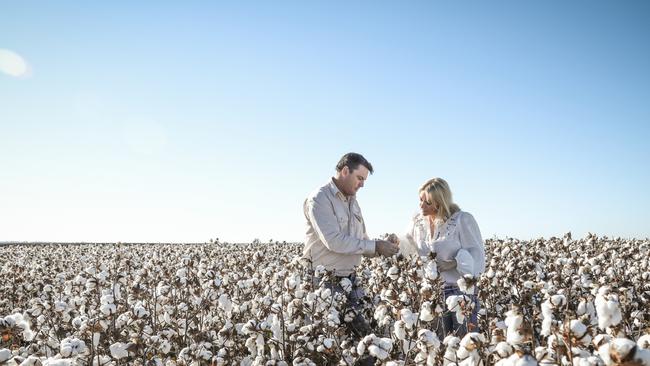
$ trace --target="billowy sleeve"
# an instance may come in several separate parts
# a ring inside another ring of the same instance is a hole
[[[403,235],[399,237],[400,241],[400,253],[404,255],[419,254],[418,246],[415,242],[414,236],[415,224],[415,219],[412,219],[408,224],[406,229]]]
[[[485,252],[484,245],[478,225],[473,216],[469,213],[463,212],[459,219],[459,225],[457,229],[459,232],[459,238],[461,247],[456,256],[457,268],[461,275],[470,274],[474,276],[478,276],[485,271]]]
[[[371,240],[355,238],[342,232],[337,221],[332,209],[331,203],[324,198],[315,197],[307,199],[304,204],[305,215],[312,225],[320,240],[327,248],[333,252],[341,254],[362,254],[367,256],[371,256],[375,254],[375,241]]]

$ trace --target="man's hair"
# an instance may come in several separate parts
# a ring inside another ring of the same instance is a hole
[[[359,167],[360,164],[367,168],[371,175],[373,171],[372,165],[360,154],[351,152],[342,156],[336,166],[336,171],[340,172],[346,165],[351,172]]]

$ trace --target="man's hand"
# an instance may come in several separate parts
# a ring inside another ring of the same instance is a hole
[[[384,234],[380,237],[383,240],[399,245],[400,243],[400,241],[397,235],[393,233],[388,234],[388,233]]]
[[[444,260],[438,259],[436,261],[437,268],[439,272],[441,272],[451,270],[456,268],[457,267],[457,263],[455,259],[448,260]]]
[[[377,240],[376,243],[376,253],[384,256],[387,257],[397,254],[399,250],[399,246],[396,244],[383,240]]]

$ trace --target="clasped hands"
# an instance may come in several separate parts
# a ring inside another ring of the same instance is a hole
[[[385,234],[381,236],[382,240],[376,240],[376,252],[381,255],[388,257],[397,254],[399,250],[400,241],[396,234]],[[449,271],[455,269],[457,266],[457,262],[455,259],[447,260],[443,260],[439,258],[436,258],[436,265],[439,272]]]
[[[376,240],[376,253],[381,255],[387,257],[393,256],[399,252],[399,240],[396,234],[383,234],[381,240]]]

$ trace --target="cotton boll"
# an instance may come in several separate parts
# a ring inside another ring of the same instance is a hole
[[[108,316],[109,315],[115,314],[116,310],[116,306],[114,304],[110,303],[111,304],[105,304],[101,305],[100,310],[103,314]]]
[[[393,344],[393,339],[391,338],[384,337],[380,338],[374,338],[373,343],[377,345],[381,348],[389,352],[392,350]]]
[[[401,303],[405,305],[409,305],[411,303],[411,299],[409,295],[405,292],[401,292],[398,298]]]
[[[433,320],[434,318],[433,311],[431,307],[431,302],[427,301],[426,301],[422,303],[420,310],[420,320],[424,322],[428,322]]]
[[[102,298],[100,300],[101,304],[110,304],[114,303],[114,298],[112,294],[106,294],[100,297]]]
[[[503,359],[508,357],[514,353],[514,348],[508,343],[503,341],[501,342],[500,342],[495,346],[494,351],[499,357],[499,358]]]
[[[542,324],[541,335],[546,337],[553,333],[556,327],[554,326],[558,323],[551,317],[546,317],[542,320]]]
[[[508,361],[502,365],[506,366],[537,366],[538,364],[537,360],[533,356],[526,354],[521,355],[514,353],[507,359],[502,361]]]
[[[333,327],[340,325],[340,318],[339,313],[335,308],[331,308],[326,318],[328,326]]]
[[[432,347],[436,349],[440,348],[440,342],[438,338],[435,333],[434,334],[431,330],[425,329],[421,329],[418,333],[418,340],[420,341],[428,347]]]
[[[365,342],[361,341],[360,341],[357,346],[356,349],[357,354],[361,356],[362,355],[364,354],[367,348],[367,344]]]
[[[332,291],[328,288],[320,288],[322,289],[317,290],[318,297],[323,301],[328,301],[330,298],[332,294]]]
[[[397,299],[397,294],[391,289],[382,289],[380,296],[381,300],[390,303]]]
[[[422,299],[426,301],[430,301],[434,299],[435,294],[432,287],[428,284],[424,283],[426,284],[423,284],[419,291],[419,293]]]
[[[591,342],[592,338],[588,333],[588,329],[586,325],[579,320],[570,320],[570,328],[572,333],[575,337],[577,341],[581,342],[584,346],[588,346]]]
[[[611,289],[607,286],[599,288],[595,301],[596,310],[598,317],[598,325],[600,329],[604,329],[610,326],[619,324],[622,319],[621,311],[619,305],[618,297],[614,294],[611,293]]]
[[[224,293],[225,294],[221,294],[218,300],[219,306],[219,308],[227,312],[228,312],[232,311],[233,307],[233,305],[228,295]]]
[[[638,339],[637,342],[638,347],[642,349],[650,349],[650,334],[645,334]]]
[[[459,346],[468,350],[472,351],[482,347],[483,344],[487,343],[484,335],[480,333],[470,332],[465,335],[460,341]]]
[[[416,313],[412,313],[411,309],[405,308],[400,311],[401,320],[402,320],[407,328],[410,329],[414,326],[418,318],[418,314]]]
[[[374,312],[373,317],[375,320],[379,320],[383,318],[388,312],[389,311],[387,306],[385,304],[381,304],[376,307]]]
[[[245,345],[250,355],[250,356],[255,357],[257,356],[256,337],[257,336],[251,336],[246,340]]]
[[[9,349],[3,348],[4,349],[0,349],[0,362],[5,362],[13,357],[12,353]]]
[[[460,278],[457,282],[458,285],[460,290],[464,293],[469,294],[474,294],[475,290],[475,284],[477,283],[477,279],[474,276],[470,275],[464,275],[464,276]]]
[[[349,310],[345,313],[344,318],[344,322],[349,323],[350,323],[355,319],[356,315],[357,314],[353,311],[355,310]]]
[[[60,348],[60,354],[64,357],[72,357],[85,352],[87,348],[84,341],[72,337],[68,337],[61,341]]]
[[[444,365],[449,366],[456,363],[457,361],[456,351],[458,350],[460,342],[460,338],[450,335],[443,340],[443,344],[447,346],[445,349],[444,358]]]
[[[128,357],[127,344],[119,342],[116,342],[109,347],[110,352],[112,357],[116,359],[119,359]]]
[[[507,337],[506,341],[511,344],[517,344],[521,343],[525,341],[524,336],[521,332],[521,328],[523,321],[523,317],[518,309],[512,309],[506,313],[505,323],[507,327],[506,337]]]
[[[397,280],[399,276],[400,272],[399,268],[396,266],[394,265],[388,270],[387,275],[391,280]]]
[[[433,260],[429,260],[431,261],[428,261],[424,268],[425,278],[432,280],[435,280],[438,276],[438,272],[436,262]]]
[[[373,344],[368,347],[369,354],[381,360],[388,358],[389,354],[387,351],[376,345]]]
[[[598,350],[602,346],[609,343],[613,338],[613,337],[607,334],[597,334],[593,339],[592,343],[594,347]]]
[[[402,340],[406,339],[406,326],[404,321],[402,320],[396,320],[394,324],[394,333],[397,339]]]
[[[610,343],[602,345],[598,350],[598,352],[606,365],[632,364],[646,366],[650,366],[650,351],[643,349],[639,349],[634,341],[624,338],[615,338]]]
[[[352,289],[352,283],[350,279],[346,277],[343,277],[339,283],[341,287],[346,293],[350,293]]]
[[[66,302],[62,301],[55,301],[54,304],[54,311],[60,313],[64,312],[68,307],[68,305]]]
[[[550,301],[554,308],[561,308],[565,306],[566,304],[566,298],[564,295],[558,294],[556,295],[551,296]]]
[[[328,349],[332,348],[332,347],[335,343],[334,339],[330,338],[325,338],[323,341],[323,346]]]
[[[551,302],[550,299],[545,300],[547,301],[542,302],[540,306],[541,308],[541,312],[544,318],[552,319],[554,316],[554,312],[553,314],[554,307]]]
[[[446,301],[447,309],[452,312],[455,312],[456,319],[459,324],[464,323],[465,319],[465,315],[463,314],[463,310],[462,306],[469,300],[466,296],[462,295],[453,295],[448,297],[447,297]]]
[[[314,277],[320,278],[321,277],[326,273],[326,270],[324,266],[322,265],[318,265],[314,270]]]
[[[141,302],[137,302],[134,306],[133,309],[133,314],[138,318],[145,318],[149,316],[150,314],[142,304]]]
[[[389,361],[385,363],[385,366],[403,366],[405,364],[404,361]]]
[[[582,298],[579,303],[576,311],[576,315],[580,316],[585,315],[589,315],[590,317],[594,317],[595,315],[595,308],[593,302],[587,300],[583,298]]]
[[[33,355],[28,357],[20,363],[20,366],[40,366],[43,364],[40,358],[36,356]]]

